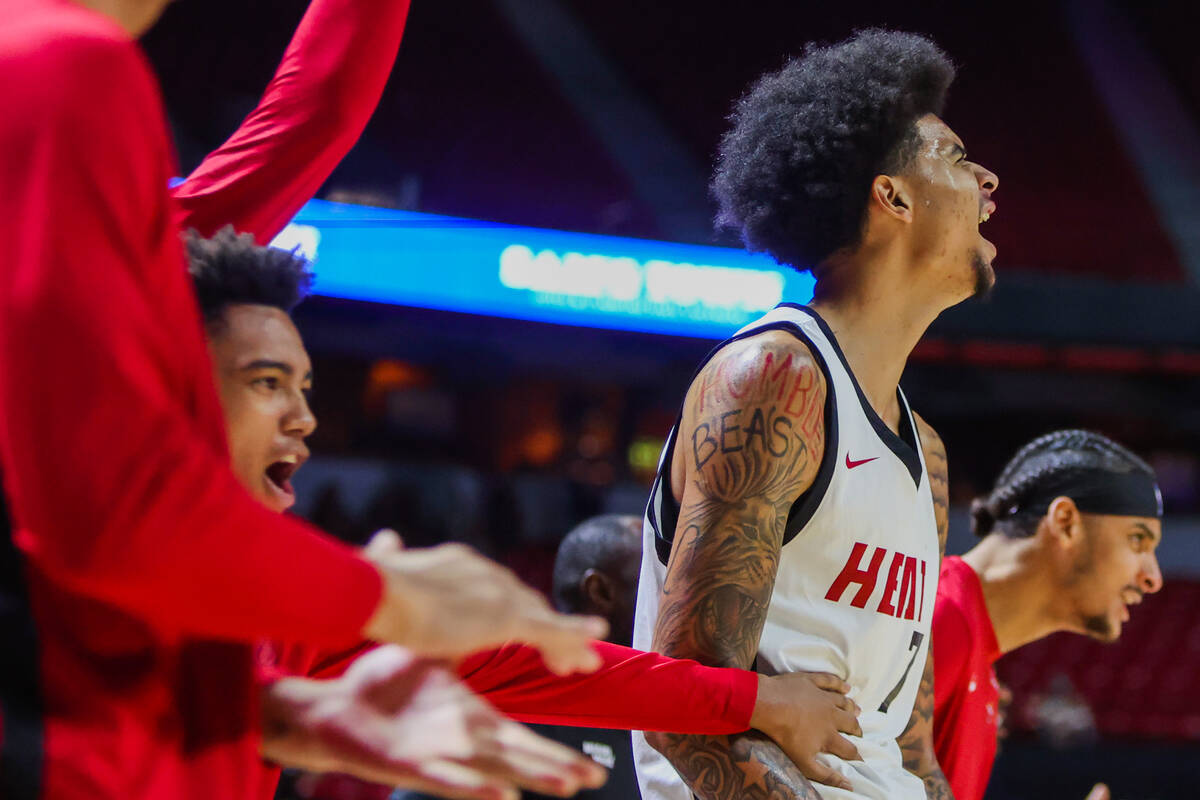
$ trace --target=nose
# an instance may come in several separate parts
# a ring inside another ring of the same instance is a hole
[[[317,426],[317,420],[311,409],[304,393],[298,391],[295,395],[295,400],[292,407],[284,421],[284,428],[286,433],[304,438],[312,434]]]
[[[1138,584],[1145,594],[1150,594],[1158,592],[1162,587],[1163,582],[1162,577],[1157,559],[1155,555],[1152,553],[1147,555],[1142,568],[1138,576]]]
[[[998,176],[981,165],[976,165],[976,175],[981,189],[989,195],[997,190],[999,181]]]

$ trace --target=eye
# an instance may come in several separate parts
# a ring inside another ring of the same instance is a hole
[[[1135,550],[1142,550],[1150,539],[1148,535],[1143,532],[1138,532],[1130,535],[1130,539],[1133,545]]]
[[[274,376],[264,376],[256,379],[252,381],[252,386],[270,391],[273,391],[279,388],[280,382],[278,378]]]

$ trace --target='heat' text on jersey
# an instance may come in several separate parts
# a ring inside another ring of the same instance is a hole
[[[876,609],[879,613],[902,619],[922,621],[927,565],[925,560],[895,552],[891,557],[882,596]],[[857,589],[850,600],[850,606],[864,608],[875,590],[883,563],[887,560],[888,549],[876,546],[864,568],[863,561],[868,549],[868,544],[856,541],[845,565],[826,593],[825,600],[840,602],[850,586],[855,585]],[[918,571],[920,585],[918,590]]]

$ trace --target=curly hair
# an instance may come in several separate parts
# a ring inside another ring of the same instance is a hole
[[[1045,434],[1023,446],[1005,466],[988,496],[973,500],[970,511],[972,532],[981,538],[997,530],[1012,538],[1028,537],[1035,532],[1049,505],[1059,493],[1051,490],[1087,472],[1101,470],[1116,474],[1140,473],[1154,478],[1154,471],[1144,460],[1114,441],[1098,433],[1084,430],[1068,429]]]
[[[871,183],[876,175],[902,169],[917,152],[916,120],[927,113],[940,114],[956,69],[938,45],[921,35],[870,28],[832,46],[807,45],[802,56],[789,61],[782,69],[762,76],[734,106],[730,128],[721,141],[710,189],[719,206],[717,226],[739,229],[748,250],[766,252],[781,263],[818,273],[820,263],[839,250],[856,245],[860,241]]]
[[[294,252],[256,244],[250,234],[237,234],[229,225],[210,238],[205,238],[192,231],[185,235],[188,269],[198,297],[205,324],[211,326],[220,324],[226,307],[236,304],[271,305],[290,313],[309,293],[313,278],[305,258]]]

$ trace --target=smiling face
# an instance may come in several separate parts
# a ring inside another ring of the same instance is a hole
[[[1072,629],[1102,641],[1111,642],[1119,638],[1123,624],[1129,620],[1129,607],[1141,602],[1143,595],[1159,591],[1163,584],[1155,552],[1162,535],[1161,522],[1158,518],[1087,514],[1077,514],[1082,535],[1071,565],[1065,576],[1063,591],[1070,601],[1073,615]]]
[[[309,456],[304,440],[317,426],[307,401],[312,383],[311,363],[297,329],[285,311],[266,305],[236,304],[224,308],[220,320],[208,326],[209,345],[224,415],[233,470],[244,486],[263,504],[280,513],[296,502],[289,479]]]
[[[980,226],[997,209],[992,197],[998,186],[997,175],[969,160],[962,140],[938,117],[928,114],[916,122],[916,152],[899,176],[902,198],[911,212],[909,236],[910,253],[917,270],[948,292],[952,303],[988,292],[995,280],[992,263],[997,248],[980,234]]]

